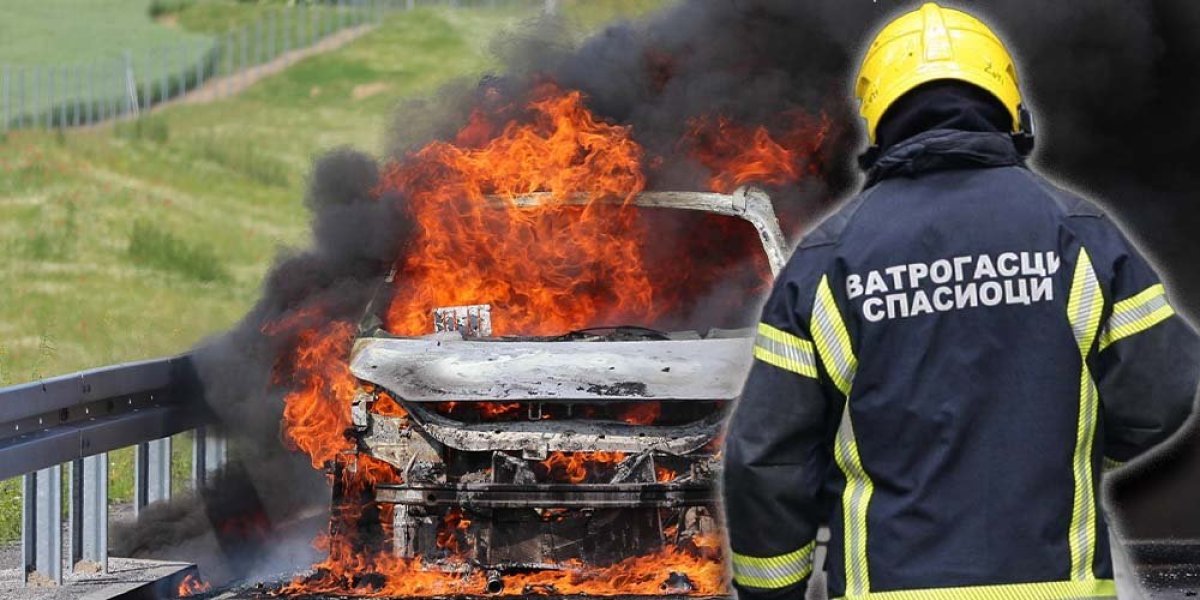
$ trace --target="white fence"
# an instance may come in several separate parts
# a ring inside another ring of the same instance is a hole
[[[202,89],[220,99],[244,88],[245,79],[264,65],[296,55],[295,51],[311,48],[344,31],[376,24],[391,12],[409,10],[427,6],[492,8],[517,4],[540,6],[551,13],[556,10],[557,0],[330,0],[277,7],[253,23],[213,36],[210,46],[197,50],[194,40],[138,53],[126,51],[123,56],[77,64],[53,66],[0,65],[0,133],[15,129],[80,127],[109,120],[136,116],[161,104]]]

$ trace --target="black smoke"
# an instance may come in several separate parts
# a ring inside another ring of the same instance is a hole
[[[198,362],[213,407],[233,435],[261,504],[274,522],[285,522],[328,497],[322,476],[279,442],[280,392],[271,381],[272,366],[295,340],[261,333],[265,325],[317,306],[325,319],[356,320],[410,234],[401,198],[373,199],[382,160],[399,159],[433,139],[450,139],[476,107],[498,112],[527,98],[534,86],[547,80],[586,93],[588,106],[604,119],[632,125],[635,136],[658,161],[648,170],[652,189],[703,189],[703,172],[679,143],[691,119],[719,113],[745,125],[763,125],[777,132],[786,125],[784,115],[796,110],[830,119],[829,135],[812,160],[816,175],[800,183],[771,190],[790,231],[797,234],[855,190],[861,180],[852,165],[866,145],[848,93],[865,41],[889,18],[918,6],[916,2],[849,0],[693,0],[680,2],[642,20],[614,25],[578,44],[563,23],[549,18],[518,29],[497,46],[505,69],[480,81],[458,82],[432,98],[398,108],[389,136],[388,155],[380,161],[348,151],[337,151],[315,164],[308,199],[314,234],[310,248],[283,253],[264,283],[262,299],[237,328],[197,349]],[[1067,3],[1036,0],[958,3],[993,23],[1018,57],[1022,82],[1039,127],[1034,167],[1093,198],[1112,213],[1161,267],[1183,312],[1200,315],[1200,272],[1192,263],[1200,254],[1199,170],[1192,165],[1200,155],[1200,111],[1194,108],[1200,87],[1200,5],[1190,0],[1099,0]],[[1199,535],[1163,522],[1157,515],[1190,513],[1200,504],[1200,479],[1182,475],[1200,470],[1200,445],[1189,439],[1158,459],[1159,469],[1132,476],[1116,492],[1134,535]],[[1198,528],[1200,518],[1172,520]]]

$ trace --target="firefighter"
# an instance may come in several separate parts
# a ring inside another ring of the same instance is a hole
[[[825,570],[829,597],[897,599],[1107,598],[1115,594],[1113,569],[1099,489],[1104,468],[1137,458],[1172,435],[1190,414],[1200,372],[1200,343],[1193,329],[1174,313],[1159,277],[1117,227],[1093,205],[1030,171],[1024,160],[1032,146],[1031,118],[1023,105],[1013,61],[1000,39],[979,20],[962,12],[928,4],[889,23],[870,45],[854,86],[870,141],[866,188],[802,240],[766,302],[757,331],[753,367],[728,427],[723,488],[735,586],[743,600],[802,597],[812,572],[818,527],[830,528]]]

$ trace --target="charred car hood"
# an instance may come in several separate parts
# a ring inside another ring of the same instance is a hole
[[[752,360],[751,338],[655,341],[598,342],[487,341],[417,338],[362,338],[356,342],[350,365],[354,377],[382,387],[405,401],[418,402],[524,400],[729,400],[738,396]]]

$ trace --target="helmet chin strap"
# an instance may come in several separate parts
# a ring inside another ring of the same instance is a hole
[[[1018,112],[1020,120],[1018,132],[1011,134],[1012,139],[1018,153],[1023,157],[1029,156],[1032,152],[1035,146],[1035,128],[1032,113],[1022,104],[1018,107]]]

